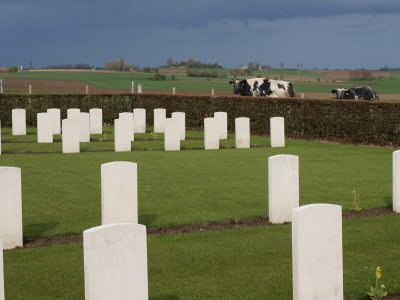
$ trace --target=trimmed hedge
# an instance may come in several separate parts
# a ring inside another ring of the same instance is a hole
[[[66,118],[66,110],[73,107],[80,108],[83,112],[96,107],[103,109],[103,121],[110,124],[118,116],[118,112],[129,111],[136,107],[147,108],[147,123],[152,124],[154,108],[166,108],[168,116],[172,111],[182,111],[186,113],[186,124],[188,129],[201,129],[203,125],[203,118],[212,116],[215,111],[226,111],[228,115],[229,130],[234,131],[234,118],[243,116],[251,118],[251,131],[256,134],[269,134],[269,118],[275,116],[285,116],[286,135],[293,138],[308,139],[318,139],[358,144],[393,145],[400,145],[400,104],[394,103],[385,103],[365,102],[361,101],[278,99],[243,97],[210,97],[137,94],[133,95],[124,94],[120,95],[0,95],[0,118],[3,126],[11,126],[11,109],[16,108],[27,108],[27,124],[35,127],[36,114],[45,111],[49,108],[61,108],[62,118]]]

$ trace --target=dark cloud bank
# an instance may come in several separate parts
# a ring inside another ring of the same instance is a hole
[[[385,65],[398,66],[400,43],[400,1],[391,0],[305,1],[286,0],[274,1],[201,0],[197,1],[178,0],[130,1],[123,0],[107,1],[92,0],[80,1],[41,0],[31,1],[18,1],[0,0],[0,27],[1,31],[0,54],[0,65],[27,64],[30,59],[37,65],[85,62],[101,66],[105,60],[122,57],[135,65],[161,65],[170,56],[176,59],[192,57],[211,62],[217,61],[227,66],[235,66],[253,60],[275,66],[284,61],[287,66],[295,66],[299,61],[306,67],[377,67]]]

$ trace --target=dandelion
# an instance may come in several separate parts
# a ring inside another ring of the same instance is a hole
[[[383,270],[382,269],[380,266],[377,266],[375,274],[377,280],[380,280],[381,279]]]

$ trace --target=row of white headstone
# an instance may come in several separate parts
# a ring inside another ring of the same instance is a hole
[[[138,211],[137,164],[129,162],[114,162],[101,165],[101,184],[102,226],[84,231],[85,278],[87,299],[115,299],[110,295],[120,295],[117,299],[128,298],[133,293],[147,297],[147,264],[146,227],[138,224]],[[343,291],[342,244],[342,213],[340,205],[316,204],[299,207],[299,161],[296,155],[277,155],[268,158],[269,214],[271,223],[292,222],[293,274],[294,299],[342,299]],[[22,245],[22,213],[21,172],[20,168],[0,167],[0,191],[4,199],[0,208],[0,237],[3,241],[5,249],[11,249]],[[400,213],[399,207],[400,151],[394,151],[393,156],[393,208],[395,212]]]
[[[67,110],[67,121],[63,122],[63,127],[67,128],[67,134],[66,139],[69,140],[70,132],[79,131],[79,142],[90,142],[90,134],[102,134],[102,110],[98,108],[89,109],[89,113],[82,112],[76,108],[71,108]],[[179,136],[180,140],[185,140],[186,123],[184,112],[173,112],[170,118],[166,118],[166,110],[162,108],[154,109],[154,133],[166,133],[168,141],[166,144],[166,148],[176,149],[176,131],[179,131]],[[206,149],[219,149],[219,139],[227,139],[228,134],[227,117],[227,112],[215,112],[213,118],[205,118],[204,123]],[[45,113],[41,113],[37,114],[38,143],[53,143],[53,134],[61,134],[61,116],[60,109],[52,108]],[[132,133],[132,142],[134,139],[134,133],[146,133],[146,110],[142,108],[137,108],[130,112],[124,112],[119,114],[119,120],[125,119],[130,121],[127,122],[117,121],[118,127],[123,127],[118,123],[123,123],[124,127],[129,127],[125,130]],[[280,117],[274,117],[270,119],[271,147],[284,147],[285,143],[284,126],[284,118]],[[250,143],[249,138],[250,126],[248,118],[237,118],[235,121],[236,147],[240,148],[248,148]],[[26,109],[12,109],[12,135],[26,135]],[[75,126],[71,123],[78,123]],[[78,125],[78,129],[74,128]]]

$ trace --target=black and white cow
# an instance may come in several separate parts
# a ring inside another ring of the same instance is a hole
[[[272,80],[264,78],[248,78],[250,79],[237,80],[233,80],[228,83],[233,84],[234,90],[234,94],[239,94],[242,96],[265,96],[279,98],[286,98],[295,96],[295,91],[293,86],[290,82],[278,80]]]
[[[347,89],[348,88],[339,88],[331,90],[332,94],[335,94],[337,99],[355,99],[356,96],[361,100],[379,101],[379,97],[375,91],[371,88],[367,86],[363,86],[365,87],[359,87]]]

